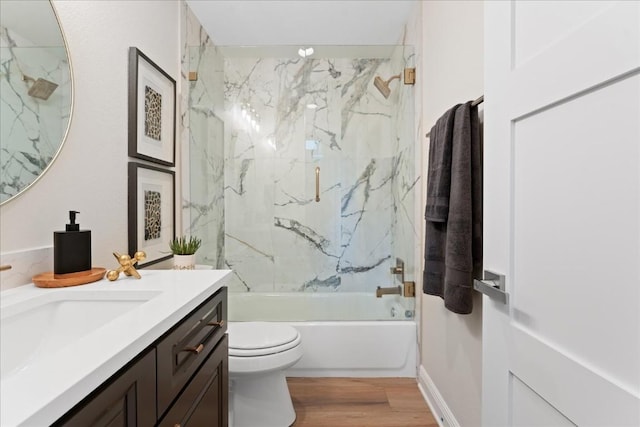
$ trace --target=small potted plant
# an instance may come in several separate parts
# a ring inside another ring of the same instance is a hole
[[[172,239],[169,243],[170,249],[174,256],[174,269],[182,270],[185,269],[195,269],[195,253],[200,247],[202,242],[199,238],[192,236],[188,237],[183,236]]]

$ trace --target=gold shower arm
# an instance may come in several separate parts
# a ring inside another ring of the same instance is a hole
[[[401,78],[401,74],[397,74],[399,75],[395,75],[391,77],[385,82],[387,85],[392,81],[396,79],[400,79]]]

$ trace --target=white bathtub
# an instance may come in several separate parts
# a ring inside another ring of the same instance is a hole
[[[417,330],[412,311],[407,312],[395,297],[377,298],[373,295],[361,293],[229,293],[229,321],[269,321],[290,324],[301,332],[304,355],[298,363],[287,371],[287,376],[324,377],[416,377]],[[376,320],[393,318],[403,320]]]

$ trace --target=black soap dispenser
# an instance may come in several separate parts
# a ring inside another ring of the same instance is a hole
[[[69,211],[69,224],[66,224],[65,231],[58,231],[54,232],[54,276],[87,271],[87,274],[91,269],[91,230],[80,230],[79,224],[75,224],[77,211]]]

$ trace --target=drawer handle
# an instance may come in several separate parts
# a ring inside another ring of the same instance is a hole
[[[187,352],[189,352],[197,354],[201,353],[204,348],[204,346],[202,343],[197,346],[198,347],[187,347],[182,350],[182,351]]]
[[[222,327],[224,324],[225,323],[224,320],[220,320],[222,321],[213,321],[206,324],[209,326],[217,326]]]

